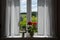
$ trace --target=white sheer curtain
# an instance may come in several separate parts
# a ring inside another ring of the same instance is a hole
[[[51,15],[49,14],[52,14],[52,8],[51,4],[52,6],[51,2],[53,1],[49,0],[38,0],[38,35],[45,36],[50,36],[50,28],[52,23],[50,22],[52,22],[51,19]]]
[[[19,11],[20,13],[19,9],[20,5],[20,0],[6,0],[6,5],[7,3],[6,8],[6,35],[9,36],[13,36],[11,37],[19,35],[19,25],[18,27],[19,19]]]

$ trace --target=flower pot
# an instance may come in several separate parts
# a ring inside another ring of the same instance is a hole
[[[30,33],[30,37],[33,37],[34,33]]]

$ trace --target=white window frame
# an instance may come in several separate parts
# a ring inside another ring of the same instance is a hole
[[[14,8],[14,0],[12,0],[12,3],[13,4],[11,8],[8,8],[8,2],[6,3],[7,4],[7,6],[6,6],[6,35],[7,35],[7,37],[22,37],[19,35],[19,36],[14,36],[14,25],[15,23],[14,22],[17,20],[14,21],[14,19],[13,18],[16,16],[14,14],[15,13],[15,8]],[[49,31],[50,31],[50,22],[49,21],[50,20],[49,17],[46,16],[50,16],[48,15],[48,10],[46,6],[46,0],[45,0],[44,13],[43,13],[44,15],[43,15],[43,19],[42,19],[43,21],[40,21],[40,22],[43,22],[43,24],[40,23],[41,25],[44,25],[42,27],[44,27],[44,30],[43,31],[45,32],[43,33],[44,35],[42,36],[39,33],[40,36],[37,35],[37,36],[34,36],[34,37],[51,37],[47,35],[47,32],[51,33]],[[27,18],[28,20],[27,20],[27,23],[28,21],[31,21],[30,17],[31,18],[31,0],[27,0]],[[11,12],[11,34],[12,34],[12,36],[9,36],[9,21],[10,21],[10,12]],[[42,12],[40,10],[41,8],[39,8],[39,6],[38,6],[38,13]],[[7,10],[12,9],[10,11]],[[38,0],[38,1],[41,1],[41,0]],[[38,18],[38,20],[41,20]],[[47,19],[49,20],[47,21]],[[49,31],[47,31],[49,29]],[[48,27],[49,26],[49,28]],[[8,11],[8,12],[7,12]],[[40,12],[39,11],[40,11]],[[42,11],[43,12],[43,11]],[[9,13],[9,14],[8,13]],[[39,16],[38,16],[39,17]],[[41,17],[41,16],[40,16]],[[47,24],[46,24],[47,23]],[[38,24],[39,25],[39,24]],[[40,32],[41,32],[41,31]],[[50,35],[50,34],[49,35]]]

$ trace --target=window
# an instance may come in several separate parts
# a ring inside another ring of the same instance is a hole
[[[26,33],[26,29],[27,21],[27,2],[26,4],[27,0],[22,1],[24,0],[20,0],[20,20],[19,24],[20,28],[20,32],[24,30]],[[23,28],[24,26],[25,30]]]
[[[28,37],[29,35],[27,31],[28,29],[27,30],[28,26],[27,24],[29,21],[33,22],[37,22],[36,29],[37,27],[37,32],[33,34],[35,35],[32,37],[51,37],[50,30],[54,31],[51,29],[50,28],[52,24],[51,21],[52,23],[50,15],[52,14],[52,11],[51,0],[7,0],[6,5],[7,3],[6,8],[6,16],[7,14],[6,19],[6,36],[9,37],[22,37],[22,32],[26,33],[25,34],[24,37]]]

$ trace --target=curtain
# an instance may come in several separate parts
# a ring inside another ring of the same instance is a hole
[[[19,20],[19,10],[20,4],[20,0],[7,0],[6,5],[7,3],[6,8],[6,35],[9,36],[15,36],[19,35],[19,28],[18,24]]]
[[[52,26],[51,27],[52,23],[52,1],[50,0],[38,0],[38,35],[50,36],[50,31],[51,29],[50,29]],[[52,31],[53,31],[54,30],[52,30]]]

